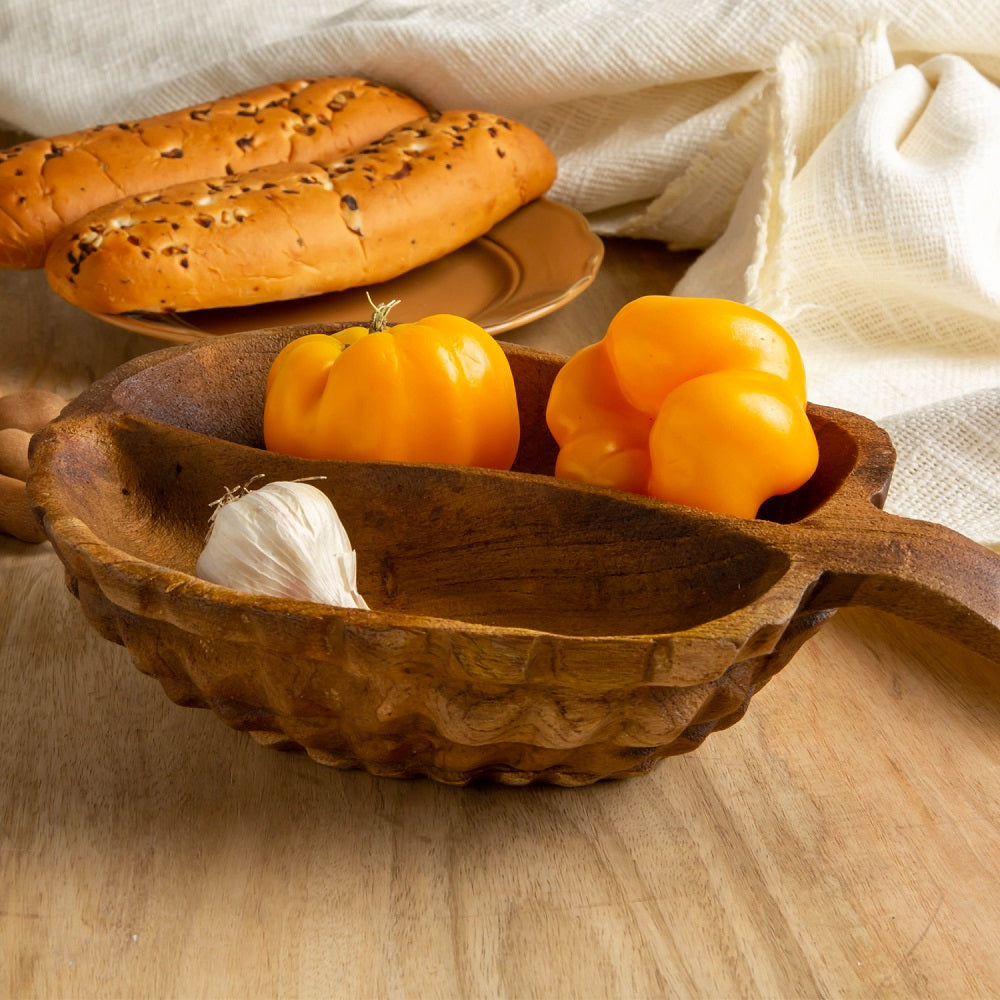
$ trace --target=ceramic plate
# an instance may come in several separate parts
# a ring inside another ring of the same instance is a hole
[[[371,311],[366,292],[377,302],[400,299],[391,316],[397,322],[414,320],[441,311],[468,316],[494,335],[513,329],[558,309],[578,295],[593,281],[603,257],[603,245],[582,215],[567,206],[542,198],[523,207],[490,230],[487,234],[444,257],[390,281],[373,286],[293,300],[247,306],[165,314],[146,313],[96,314],[103,321],[161,339],[181,343],[218,335],[292,325],[363,320]]]

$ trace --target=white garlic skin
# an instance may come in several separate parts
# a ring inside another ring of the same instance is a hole
[[[194,569],[199,578],[248,593],[290,598],[343,607],[367,609],[368,605],[356,590],[356,554],[333,504],[323,492],[305,482],[274,481],[218,506],[206,543]]]

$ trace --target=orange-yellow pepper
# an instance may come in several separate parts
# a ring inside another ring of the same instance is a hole
[[[796,490],[814,473],[818,460],[817,442],[806,412],[806,378],[801,356],[791,336],[771,316],[730,300],[649,295],[629,302],[613,318],[603,339],[574,354],[555,377],[547,405],[547,423],[560,448],[555,470],[557,476],[638,493],[715,512],[753,518],[766,498]]]
[[[290,341],[272,362],[267,381],[263,423],[265,446],[269,450],[307,458],[425,462],[509,469],[518,449],[520,430],[515,388],[509,362],[497,342],[474,322],[452,314],[437,314],[414,322],[385,326],[385,316],[392,304],[378,307],[371,327],[355,326],[334,334],[309,334]]]

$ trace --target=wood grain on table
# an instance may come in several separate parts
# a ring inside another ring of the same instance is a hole
[[[179,708],[86,624],[50,545],[31,546],[0,536],[0,997],[768,997],[943,998],[1000,996],[1000,669],[934,632],[871,611],[840,611],[754,699],[744,720],[644,777],[576,789],[473,787],[463,789],[325,769],[304,757],[267,750],[200,710]],[[70,396],[119,363],[165,344],[88,318],[52,296],[39,272],[0,273],[0,392],[37,385]],[[609,241],[606,263],[594,285],[579,300],[506,338],[567,354],[600,336],[608,319],[629,297],[669,289],[690,258],[644,243]]]

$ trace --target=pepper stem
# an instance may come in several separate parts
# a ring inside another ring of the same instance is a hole
[[[401,300],[393,299],[388,302],[376,305],[368,292],[366,292],[366,296],[370,305],[372,306],[373,312],[368,328],[369,333],[382,332],[386,327],[389,312],[396,306],[400,304]]]

